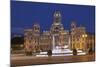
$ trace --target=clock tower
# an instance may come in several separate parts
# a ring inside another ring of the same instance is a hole
[[[60,11],[55,11],[54,15],[54,19],[53,23],[51,27],[51,32],[54,34],[59,34],[60,31],[63,30],[63,25],[61,23],[61,15]]]

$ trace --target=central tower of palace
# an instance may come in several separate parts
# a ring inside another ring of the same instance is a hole
[[[50,30],[52,36],[52,41],[53,39],[54,37],[54,41],[51,42],[55,42],[52,44],[55,44],[55,46],[59,46],[60,44],[60,46],[64,45],[68,45],[69,31],[65,30],[64,29],[63,24],[61,22],[61,16],[62,18],[60,11],[55,11],[53,15],[53,23]]]
[[[54,18],[53,23],[51,27],[51,30],[52,34],[57,34],[62,30],[64,29],[62,24],[61,23],[61,15],[60,11],[55,11],[54,16],[53,14]]]

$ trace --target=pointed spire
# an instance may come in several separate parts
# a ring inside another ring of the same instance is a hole
[[[55,11],[54,14],[54,23],[60,23],[61,21],[61,15],[60,11]]]
[[[71,24],[71,28],[76,28],[76,21],[72,21]]]

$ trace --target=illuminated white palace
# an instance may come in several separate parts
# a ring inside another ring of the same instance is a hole
[[[29,51],[38,52],[42,51],[53,50],[54,48],[69,49],[76,49],[85,50],[87,49],[86,44],[87,46],[86,41],[86,36],[87,38],[85,27],[77,27],[75,23],[72,22],[71,26],[71,28],[72,26],[71,31],[67,30],[65,30],[62,23],[61,22],[61,16],[62,18],[60,11],[55,11],[53,17],[54,18],[53,23],[51,26],[50,30],[46,31],[43,31],[41,35],[40,30],[40,25],[38,24],[34,24],[32,29],[25,29],[24,32],[25,32],[24,35],[24,42],[25,50]]]

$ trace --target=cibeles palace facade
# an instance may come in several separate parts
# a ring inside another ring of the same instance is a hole
[[[30,51],[36,52],[37,51],[43,51],[52,50],[53,48],[53,43],[54,41],[55,43],[55,47],[58,46],[60,46],[62,49],[66,47],[66,48],[71,49],[75,49],[79,50],[78,49],[82,50],[86,50],[88,48],[86,38],[87,40],[87,36],[85,27],[80,26],[78,27],[77,27],[75,22],[72,22],[71,25],[71,29],[69,30],[65,30],[62,23],[61,22],[61,16],[62,18],[60,11],[55,11],[53,17],[54,18],[53,23],[51,26],[50,30],[44,31],[41,33],[40,30],[41,28],[39,24],[34,24],[32,28],[30,29],[25,29],[24,32],[25,32],[24,35],[24,42],[25,50]],[[55,39],[53,42],[53,38],[55,38]]]

